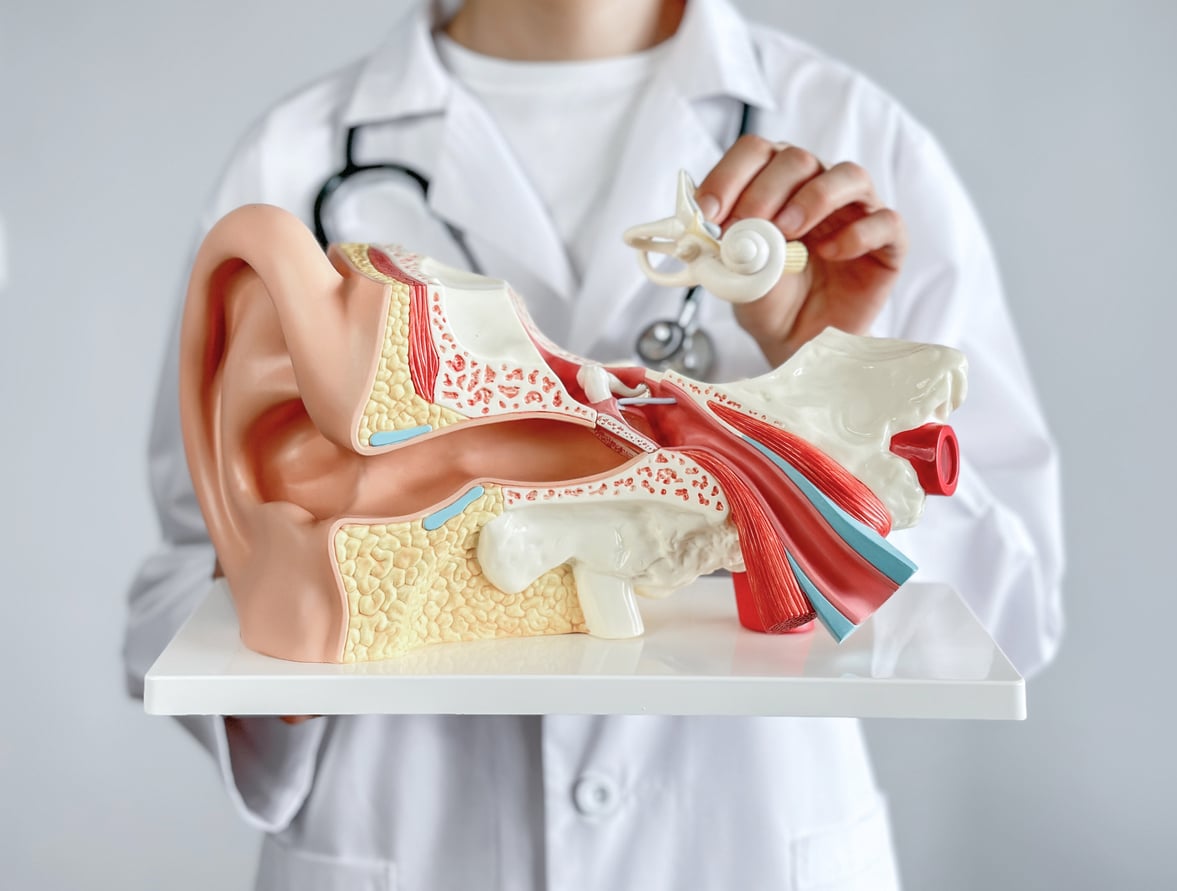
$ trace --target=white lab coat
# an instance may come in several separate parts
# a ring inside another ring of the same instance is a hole
[[[432,47],[428,10],[409,13],[374,56],[285,100],[261,120],[238,148],[202,224],[205,230],[225,212],[250,201],[281,205],[307,219],[319,185],[341,165],[345,127],[360,123],[358,161],[399,161],[430,175],[429,212],[462,228],[487,272],[508,280],[525,296],[541,329],[576,352],[604,359],[630,357],[639,326],[677,311],[680,295],[649,287],[619,236],[625,227],[667,214],[679,167],[701,180],[736,133],[740,100],[752,104],[754,131],[808,148],[828,163],[852,159],[870,170],[882,199],[905,216],[913,245],[904,273],[874,332],[958,346],[970,359],[970,396],[955,420],[966,458],[957,496],[931,500],[922,526],[899,540],[929,577],[954,583],[1022,671],[1032,671],[1051,657],[1059,640],[1061,550],[1055,453],[1036,403],[1006,310],[989,246],[973,208],[936,143],[898,104],[861,76],[780,33],[748,25],[722,0],[693,0],[634,125],[615,180],[606,192],[591,262],[577,290],[557,234],[532,186],[480,105],[441,67]],[[885,805],[875,785],[857,722],[852,720],[625,717],[365,717],[324,718],[291,728],[272,718],[190,718],[183,722],[217,758],[228,791],[248,822],[267,831],[257,886],[266,889],[648,889],[887,889],[896,885]],[[163,372],[150,448],[150,473],[165,542],[146,562],[131,592],[125,653],[131,690],[141,691],[143,674],[208,586],[214,557],[186,470],[179,430],[174,349]],[[339,240],[396,241],[460,264],[453,244],[417,199],[391,218],[377,218],[360,198],[341,198]],[[720,377],[758,375],[767,366],[724,304],[708,299],[703,322],[719,345]]]

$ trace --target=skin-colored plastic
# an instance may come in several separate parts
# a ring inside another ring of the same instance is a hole
[[[912,569],[882,538],[891,526],[914,523],[923,499],[914,467],[890,451],[891,434],[943,420],[963,399],[964,357],[946,348],[858,338],[828,329],[770,376],[726,385],[703,385],[675,374],[593,363],[547,342],[508,285],[390,247],[333,245],[326,257],[300,221],[276,208],[249,206],[229,214],[209,234],[196,259],[184,314],[180,359],[182,427],[196,493],[235,601],[244,642],[254,650],[291,660],[335,662],[383,658],[429,642],[587,630],[603,637],[629,637],[642,631],[634,593],[661,596],[716,568],[747,569],[740,617],[750,627],[781,632],[819,618],[840,639],[882,603]]]

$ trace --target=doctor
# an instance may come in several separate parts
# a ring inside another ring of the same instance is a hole
[[[956,497],[931,501],[923,524],[899,542],[931,578],[954,583],[1024,673],[1050,659],[1059,639],[1061,553],[1055,456],[1017,346],[986,237],[972,207],[936,142],[898,104],[861,76],[778,32],[748,25],[724,0],[472,0],[448,21],[423,7],[408,14],[371,58],[305,89],[267,113],[240,144],[201,222],[203,230],[241,203],[266,202],[288,208],[308,221],[319,187],[343,165],[344,133],[355,126],[357,163],[404,163],[432,182],[426,199],[404,178],[374,176],[334,195],[325,220],[332,240],[399,241],[459,266],[466,262],[445,224],[459,228],[481,268],[523,293],[541,329],[576,352],[609,360],[633,355],[635,334],[654,319],[674,316],[680,295],[649,286],[619,235],[627,226],[666,215],[679,167],[699,181],[703,206],[718,223],[762,215],[811,247],[811,270],[738,313],[708,296],[700,321],[718,345],[717,379],[760,374],[825,326],[959,346],[970,359],[970,397],[954,420],[967,462]],[[285,722],[272,718],[189,718],[184,724],[215,756],[228,792],[247,821],[267,832],[256,883],[266,889],[768,889],[885,889],[898,887],[886,813],[855,720],[622,717],[356,717]],[[190,483],[180,439],[174,349],[162,377],[150,447],[150,473],[165,542],[145,563],[131,591],[125,655],[131,691],[141,694],[143,674],[207,588],[215,559]],[[753,135],[735,140],[745,104]]]

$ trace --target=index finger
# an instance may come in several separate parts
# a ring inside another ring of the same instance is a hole
[[[696,200],[705,217],[714,222],[721,222],[727,218],[739,197],[747,186],[771,161],[776,153],[776,147],[769,140],[754,134],[745,134],[736,141],[699,185],[696,191]]]

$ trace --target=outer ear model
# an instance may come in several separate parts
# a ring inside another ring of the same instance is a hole
[[[521,365],[508,369],[503,361],[484,362],[459,348],[434,287],[432,308],[427,286],[366,245],[333,246],[328,261],[301,222],[276,208],[253,206],[231,213],[212,230],[197,257],[185,310],[181,349],[181,408],[186,450],[198,498],[234,598],[245,643],[263,653],[302,661],[348,661],[383,657],[431,641],[579,630],[583,621],[568,567],[544,574],[516,596],[505,596],[482,577],[473,558],[478,528],[502,510],[503,496],[485,477],[541,483],[597,474],[622,460],[593,434],[590,410],[577,404],[551,371],[538,375],[539,354],[515,321],[517,335],[531,349]],[[500,287],[497,311],[511,313],[511,297]],[[485,294],[474,310],[496,309]],[[481,327],[477,316],[462,321],[471,331]]]
[[[388,657],[431,642],[586,631],[602,637],[632,637],[643,628],[634,593],[665,594],[718,567],[748,571],[740,586],[740,619],[748,627],[777,633],[818,617],[840,640],[878,607],[915,568],[882,539],[892,524],[914,523],[923,501],[920,479],[946,478],[935,462],[956,459],[934,428],[892,444],[892,436],[943,420],[963,396],[963,359],[952,350],[824,332],[775,373],[738,384],[705,386],[671,373],[587,362],[546,341],[506,283],[456,270],[394,247],[335,245],[325,257],[299,220],[273,207],[250,206],[231,213],[213,228],[197,256],[184,313],[180,362],[180,403],[185,446],[198,500],[232,592],[245,644],[268,655],[303,661],[359,661]],[[848,391],[864,393],[865,404],[842,404]],[[863,419],[877,436],[861,437]]]
[[[333,267],[298,219],[266,206],[247,206],[229,215],[210,232],[196,258],[183,319],[180,362],[181,410],[185,447],[197,495],[220,561],[233,590],[245,643],[262,652],[312,662],[338,659],[345,617],[328,560],[327,528],[337,507],[356,489],[360,474],[349,458],[351,417],[362,403],[379,349],[384,288],[349,269],[336,254]]]

